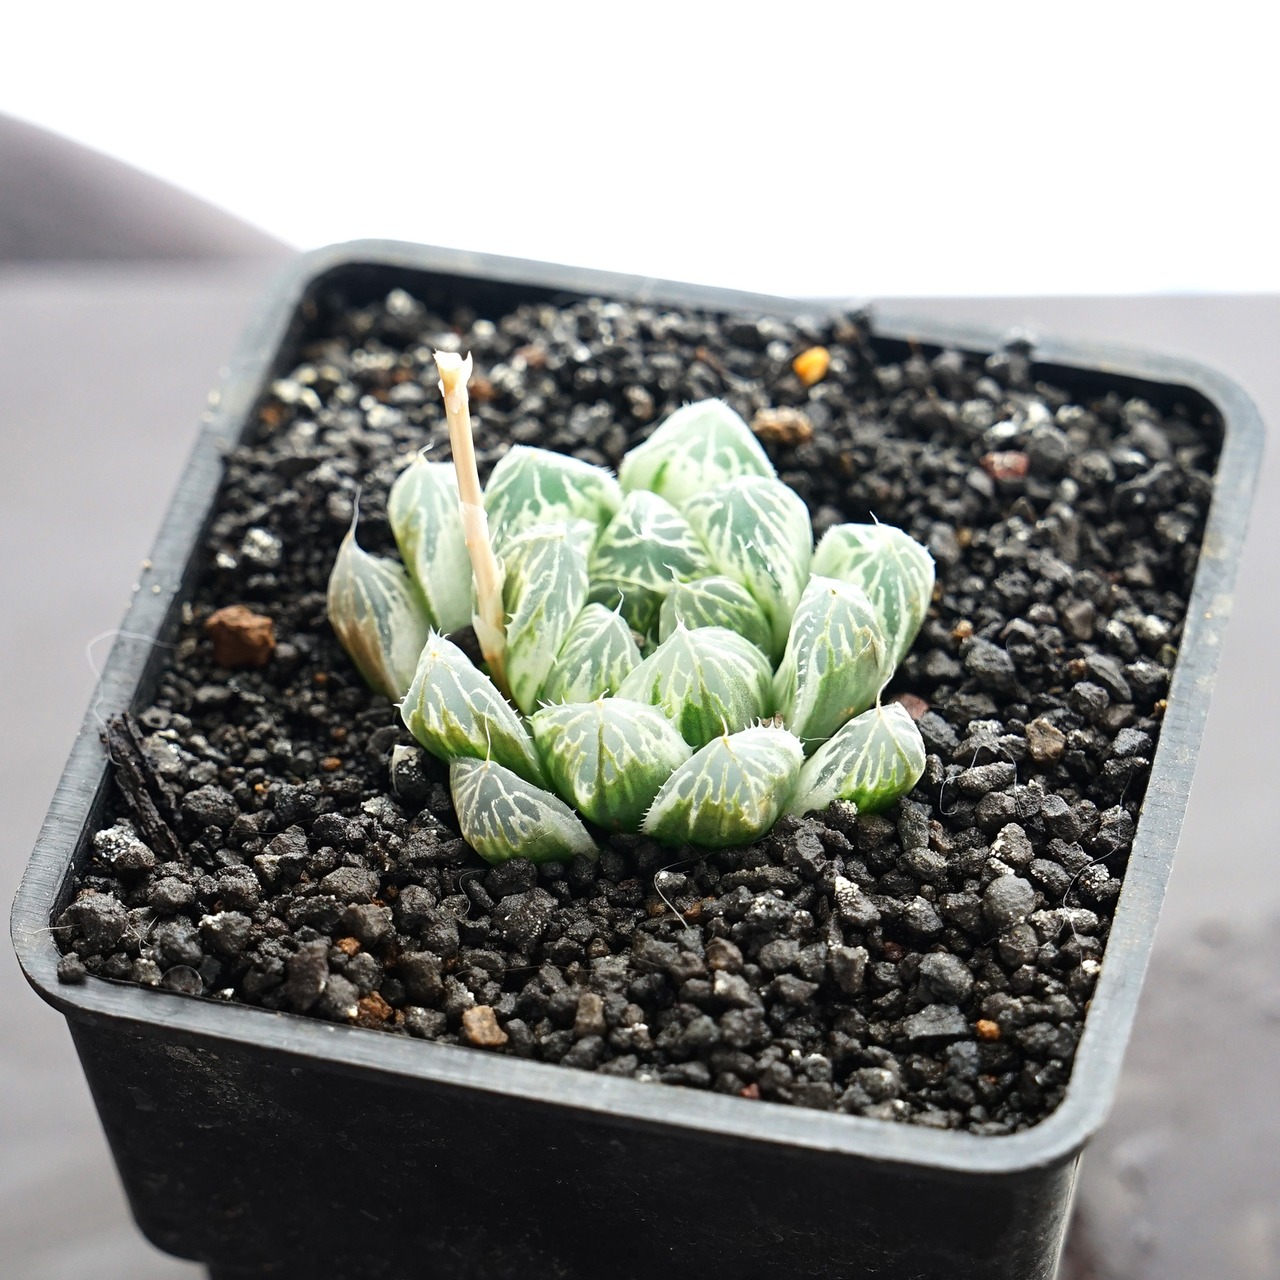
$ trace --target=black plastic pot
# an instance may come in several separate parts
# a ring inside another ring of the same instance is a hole
[[[715,1277],[1050,1278],[1057,1265],[1081,1149],[1107,1116],[1186,803],[1225,626],[1263,434],[1251,402],[1225,377],[1186,362],[1044,340],[1033,347],[1038,375],[1091,394],[1115,389],[1163,404],[1180,399],[1226,427],[1215,494],[1161,740],[1098,984],[1064,1104],[1038,1127],[1005,1138],[937,1131],[608,1077],[98,980],[60,987],[50,923],[63,907],[107,800],[108,770],[94,714],[85,720],[13,908],[12,933],[23,968],[37,992],[66,1015],[137,1221],[159,1248],[207,1263],[216,1278],[267,1276],[350,1278],[660,1276],[667,1280]],[[301,257],[278,283],[245,341],[186,471],[152,556],[158,593],[138,592],[125,625],[131,634],[167,639],[195,573],[193,559],[216,496],[222,451],[252,427],[255,408],[332,286],[359,302],[401,285],[437,308],[463,303],[494,316],[523,301],[595,294],[736,312],[796,314],[830,307],[455,252],[371,241]],[[109,713],[148,703],[161,661],[157,648],[130,642],[112,651],[95,705]],[[876,343],[899,355],[906,343],[987,353],[1000,345],[995,334],[880,315]]]

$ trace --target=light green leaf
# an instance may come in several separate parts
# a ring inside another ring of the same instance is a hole
[[[599,603],[589,603],[580,611],[562,645],[553,667],[542,689],[541,699],[550,703],[588,702],[607,694],[615,693],[623,680],[641,662],[641,654],[628,624],[619,614]]]
[[[423,649],[412,684],[401,705],[401,717],[412,734],[428,751],[447,762],[459,757],[494,760],[538,786],[546,781],[533,741],[519,717],[488,678],[474,666],[460,648],[432,632]]]
[[[750,842],[767,832],[790,801],[804,760],[799,742],[787,731],[771,727],[754,727],[714,739],[678,768],[662,787],[642,825],[642,832],[664,843],[722,847]]]
[[[861,812],[876,813],[912,789],[924,772],[927,753],[917,725],[901,704],[891,703],[870,709],[850,721],[805,763],[789,811],[797,815],[825,809],[838,798],[853,802]]]
[[[708,627],[691,630],[681,627],[626,677],[618,689],[619,696],[659,707],[691,746],[698,748],[725,732],[737,731],[772,713],[772,671],[766,658],[754,645],[722,627]]]
[[[586,560],[572,529],[566,524],[532,526],[510,539],[504,550],[505,577],[503,599],[506,612],[506,671],[509,688],[518,707],[527,714],[536,709],[542,688],[575,621],[586,602],[588,583]]]
[[[801,740],[808,754],[856,714],[872,706],[893,672],[876,610],[862,588],[833,578],[811,577],[794,615],[785,654],[774,681],[775,706],[790,730]]]
[[[771,657],[777,659],[785,646],[790,620],[808,578],[813,545],[809,512],[800,497],[781,481],[747,475],[692,497],[683,512],[709,553],[717,572],[742,584],[760,604],[770,623],[772,638]]]
[[[388,496],[387,513],[399,550],[425,601],[431,625],[444,634],[466,627],[472,619],[473,580],[460,513],[457,480],[452,464],[428,462],[419,454],[395,481]]]
[[[769,622],[760,606],[743,585],[725,576],[709,576],[674,585],[663,601],[659,621],[659,641],[666,641],[680,624],[689,629],[711,626],[720,626],[736,633],[767,654],[772,650],[772,635]]]
[[[928,550],[900,529],[883,524],[842,524],[831,527],[821,540],[813,557],[812,572],[854,583],[865,590],[880,615],[893,667],[897,666],[909,650],[921,626],[931,602],[935,578],[934,562]]]
[[[430,627],[426,609],[408,573],[400,563],[367,553],[356,544],[354,523],[344,538],[329,577],[327,599],[328,617],[342,645],[369,686],[396,702],[409,687]]]
[[[536,524],[565,523],[583,519],[597,530],[607,524],[622,503],[622,491],[616,479],[606,470],[556,452],[516,444],[495,466],[486,485],[484,498],[496,551],[505,555],[505,545],[515,534]]]
[[[590,559],[591,600],[619,608],[634,629],[644,635],[656,628],[661,602],[675,582],[702,576],[712,571],[706,552],[685,520],[673,506],[655,494],[642,490],[627,495],[620,509],[599,538]]]
[[[654,707],[619,698],[601,698],[591,702],[546,707],[531,718],[530,726],[546,770],[560,795],[570,800],[583,815],[602,827],[634,833],[662,785],[692,751],[662,713]]]
[[[774,477],[776,473],[768,457],[744,420],[721,400],[709,399],[683,406],[670,415],[645,442],[629,451],[621,464],[619,476],[624,491],[651,490],[680,509],[694,495],[723,482],[743,475]]]
[[[570,860],[576,856],[598,857],[597,847],[582,822],[563,801],[496,762],[462,758],[450,763],[450,785],[462,838],[484,859],[494,864],[518,857],[538,863]]]

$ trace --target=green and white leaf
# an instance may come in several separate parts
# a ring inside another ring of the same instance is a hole
[[[799,743],[788,731],[772,727],[755,727],[715,738],[678,768],[662,787],[642,825],[642,832],[666,844],[692,844],[715,848],[750,842],[767,832],[787,806],[801,772],[804,757]]]
[[[516,534],[534,525],[584,520],[597,530],[607,524],[622,503],[622,492],[617,480],[606,470],[553,451],[516,445],[496,464],[486,485],[484,497],[494,545],[500,555],[505,555],[505,544]]]
[[[848,719],[872,706],[893,672],[877,612],[862,588],[833,578],[811,577],[794,615],[784,656],[774,680],[775,707],[789,729],[802,741],[807,754],[833,735]]]
[[[769,620],[772,638],[771,658],[776,659],[784,649],[791,618],[809,576],[813,544],[809,513],[803,500],[780,480],[745,475],[692,497],[683,512],[708,552],[717,572],[738,581],[754,596]]]
[[[922,775],[926,764],[926,749],[916,723],[900,704],[892,703],[870,709],[849,722],[804,764],[789,812],[798,815],[825,809],[837,799],[852,801],[860,812],[874,813],[880,811],[911,790]]]
[[[691,749],[662,713],[654,707],[621,698],[602,698],[590,702],[545,707],[531,718],[530,727],[547,772],[559,795],[571,801],[584,816],[602,827],[634,833],[664,782],[691,755]]]
[[[658,494],[680,509],[695,494],[742,475],[773,477],[777,474],[761,445],[743,419],[721,400],[709,399],[686,405],[672,413],[645,442],[629,451],[621,464],[619,476],[624,491],[648,490]]]
[[[660,642],[668,639],[680,624],[689,629],[718,625],[734,632],[766,653],[772,650],[772,634],[770,624],[761,607],[743,585],[728,577],[715,575],[674,584],[663,601],[660,613],[658,634]]]
[[[460,512],[457,479],[452,464],[429,462],[419,454],[392,484],[387,503],[388,516],[399,550],[425,601],[431,626],[445,634],[467,627],[472,619],[473,579]]]
[[[518,856],[537,863],[570,860],[579,855],[598,858],[598,849],[581,820],[561,799],[495,762],[461,757],[450,764],[450,785],[462,837],[483,859],[496,864]]]
[[[571,527],[565,524],[532,526],[510,539],[505,547],[503,601],[506,614],[506,672],[509,689],[518,707],[528,715],[537,707],[542,688],[575,621],[586,603],[588,590],[587,562]]]
[[[683,516],[669,503],[654,493],[641,490],[627,494],[621,507],[601,535],[590,557],[591,600],[618,608],[633,628],[643,635],[655,630],[662,601],[675,583],[703,576],[713,571],[706,552]]]
[[[625,678],[618,690],[619,696],[658,707],[692,747],[698,748],[726,732],[738,731],[772,713],[772,671],[768,661],[754,645],[722,627],[708,627],[691,630],[681,627]]]
[[[491,759],[539,786],[547,782],[534,743],[522,721],[488,678],[474,666],[461,649],[443,637],[432,632],[425,644],[411,685],[400,707],[401,717],[413,736],[431,753],[447,763],[461,757]]]
[[[541,694],[543,701],[551,703],[589,702],[599,697],[616,692],[624,679],[641,661],[641,654],[630,627],[620,614],[598,603],[589,603],[580,611],[563,642]]]
[[[369,554],[356,544],[354,523],[343,539],[329,578],[327,596],[328,617],[339,640],[369,686],[396,702],[411,685],[418,660],[430,629],[430,619],[411,577],[399,562]]]
[[[934,562],[928,550],[900,529],[883,524],[842,524],[831,527],[821,540],[814,555],[811,572],[858,584],[868,595],[879,612],[893,667],[897,666],[909,650],[921,626],[931,602],[935,578]]]

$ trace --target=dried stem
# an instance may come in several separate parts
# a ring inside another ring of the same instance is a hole
[[[472,620],[479,643],[495,683],[505,694],[509,694],[505,665],[505,615],[503,603],[504,572],[492,549],[474,450],[467,385],[472,369],[471,356],[464,358],[455,353],[435,352],[434,357],[440,377],[439,386],[444,402],[460,499],[460,512],[477,592],[477,616]]]

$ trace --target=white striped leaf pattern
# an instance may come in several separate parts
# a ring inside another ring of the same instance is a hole
[[[680,624],[690,629],[709,626],[719,626],[733,631],[766,653],[772,649],[772,635],[769,622],[760,606],[743,585],[728,577],[713,575],[674,585],[663,601],[660,614],[658,636],[660,642],[669,638]]]
[[[342,645],[369,686],[396,702],[410,686],[431,625],[425,607],[412,580],[400,562],[368,554],[356,544],[354,522],[342,542],[328,581],[327,606],[329,620]]]
[[[586,702],[617,691],[623,680],[641,662],[641,654],[628,623],[617,613],[598,603],[588,603],[579,613],[561,647],[541,695],[543,701],[550,703]]]
[[[834,578],[812,576],[794,614],[785,654],[774,680],[775,707],[789,728],[800,740],[809,754],[852,717],[872,706],[894,670],[887,660],[887,648],[873,604],[861,588]]]
[[[825,809],[838,798],[853,802],[860,812],[880,812],[913,788],[925,769],[926,750],[917,725],[901,704],[892,703],[870,709],[850,721],[805,763],[789,811],[797,815]]]
[[[516,445],[495,465],[485,488],[484,498],[495,549],[503,555],[506,543],[517,533],[534,525],[584,520],[598,530],[608,523],[622,502],[622,491],[616,479],[606,470],[553,451]]]
[[[792,615],[808,579],[813,546],[810,516],[803,500],[783,482],[751,475],[727,482],[691,498],[683,512],[708,552],[717,572],[742,584],[760,604],[770,622],[772,638],[771,658],[778,659],[784,648]]]
[[[692,753],[688,745],[659,709],[622,698],[601,698],[591,702],[544,707],[531,718],[530,727],[547,772],[558,793],[570,801],[584,816],[604,828],[634,833],[664,782]]]
[[[401,717],[412,734],[430,753],[447,762],[462,757],[494,760],[537,785],[545,785],[545,776],[530,734],[513,709],[488,678],[450,641],[432,632],[423,649],[412,684],[401,705]]]
[[[679,508],[694,495],[723,482],[744,475],[773,477],[776,473],[764,450],[741,416],[717,398],[685,405],[671,414],[645,442],[629,451],[620,466],[619,478],[625,491],[651,490]]]
[[[473,600],[472,573],[459,508],[459,493],[453,464],[429,462],[419,454],[395,481],[388,496],[387,513],[399,550],[425,601],[431,626],[445,635],[465,627],[471,623]]]
[[[598,858],[598,848],[580,819],[562,800],[494,761],[460,758],[450,764],[451,791],[462,837],[480,856],[495,864],[518,856],[537,863],[567,860],[579,855]]]
[[[879,611],[893,667],[897,666],[909,650],[921,626],[931,602],[935,576],[934,562],[928,550],[897,527],[879,524],[839,524],[828,530],[815,551],[812,567],[813,573],[848,581],[862,587]]]
[[[740,730],[772,713],[772,671],[766,658],[751,644],[725,628],[711,627],[690,630],[680,627],[630,674],[619,687],[619,696],[659,707],[691,746],[698,748],[725,732]]]
[[[767,832],[790,801],[803,763],[803,754],[796,738],[785,730],[771,727],[755,727],[714,739],[673,772],[660,791],[642,825],[643,832],[666,844],[692,844],[715,848],[750,842]]]
[[[536,708],[541,692],[564,641],[587,600],[588,584],[587,565],[579,542],[569,525],[534,525],[512,538],[505,547],[503,600],[506,613],[506,675],[511,694],[518,707],[528,715]]]

